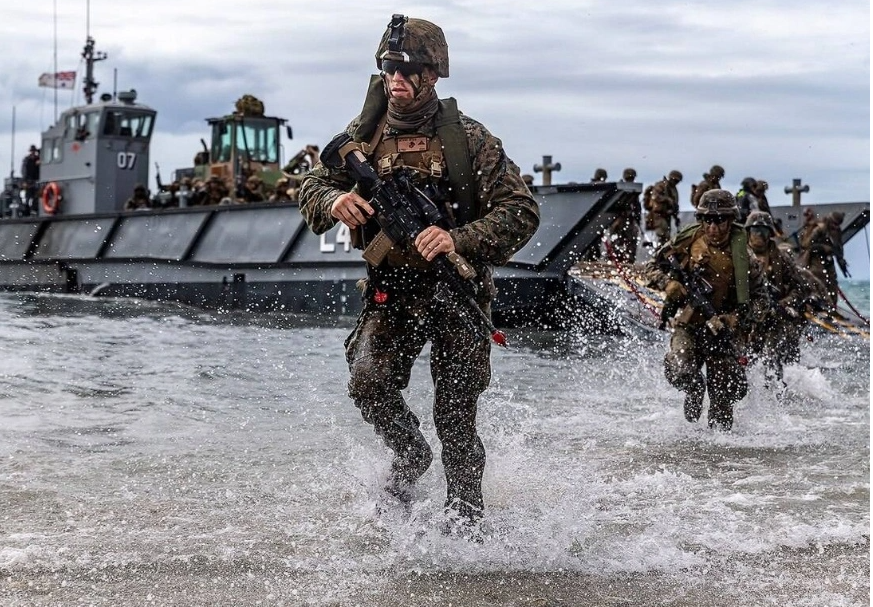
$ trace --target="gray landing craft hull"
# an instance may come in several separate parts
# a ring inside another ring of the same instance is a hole
[[[288,204],[261,204],[17,219],[0,222],[0,290],[74,293],[174,301],[202,307],[274,311],[332,316],[357,314],[362,302],[354,284],[366,274],[360,252],[349,247],[348,232],[340,225],[320,237],[309,232],[296,206]],[[495,276],[498,292],[494,305],[495,318],[504,324],[555,325],[571,307],[566,275],[613,217],[612,207],[626,196],[636,197],[641,185],[608,183],[533,188],[541,209],[541,226],[536,235],[505,267],[497,269]]]

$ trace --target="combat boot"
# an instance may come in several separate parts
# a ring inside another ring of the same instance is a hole
[[[478,543],[482,543],[484,539],[480,524],[483,516],[483,508],[455,497],[451,502],[447,503],[444,512],[445,520],[441,529],[442,534],[449,537],[455,537]]]

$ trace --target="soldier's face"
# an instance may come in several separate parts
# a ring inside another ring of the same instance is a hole
[[[749,244],[753,250],[757,253],[763,252],[767,247],[770,234],[766,227],[764,230],[753,228],[749,230]]]
[[[408,104],[412,102],[420,91],[425,87],[433,87],[438,79],[436,75],[429,67],[423,66],[421,72],[407,75],[404,75],[400,69],[393,70],[393,73],[387,71],[382,73],[386,83],[386,87],[391,98],[402,105]]]
[[[704,235],[708,244],[715,246],[725,245],[729,238],[731,227],[732,216],[706,216],[702,218],[704,230]]]

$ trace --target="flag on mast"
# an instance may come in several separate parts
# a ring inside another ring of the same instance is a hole
[[[64,72],[44,73],[39,76],[38,86],[59,89],[71,89],[75,88],[76,71],[62,71]]]

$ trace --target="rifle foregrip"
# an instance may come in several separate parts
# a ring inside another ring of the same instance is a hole
[[[362,257],[372,266],[378,266],[384,259],[388,252],[394,244],[384,231],[380,230],[363,252]]]

